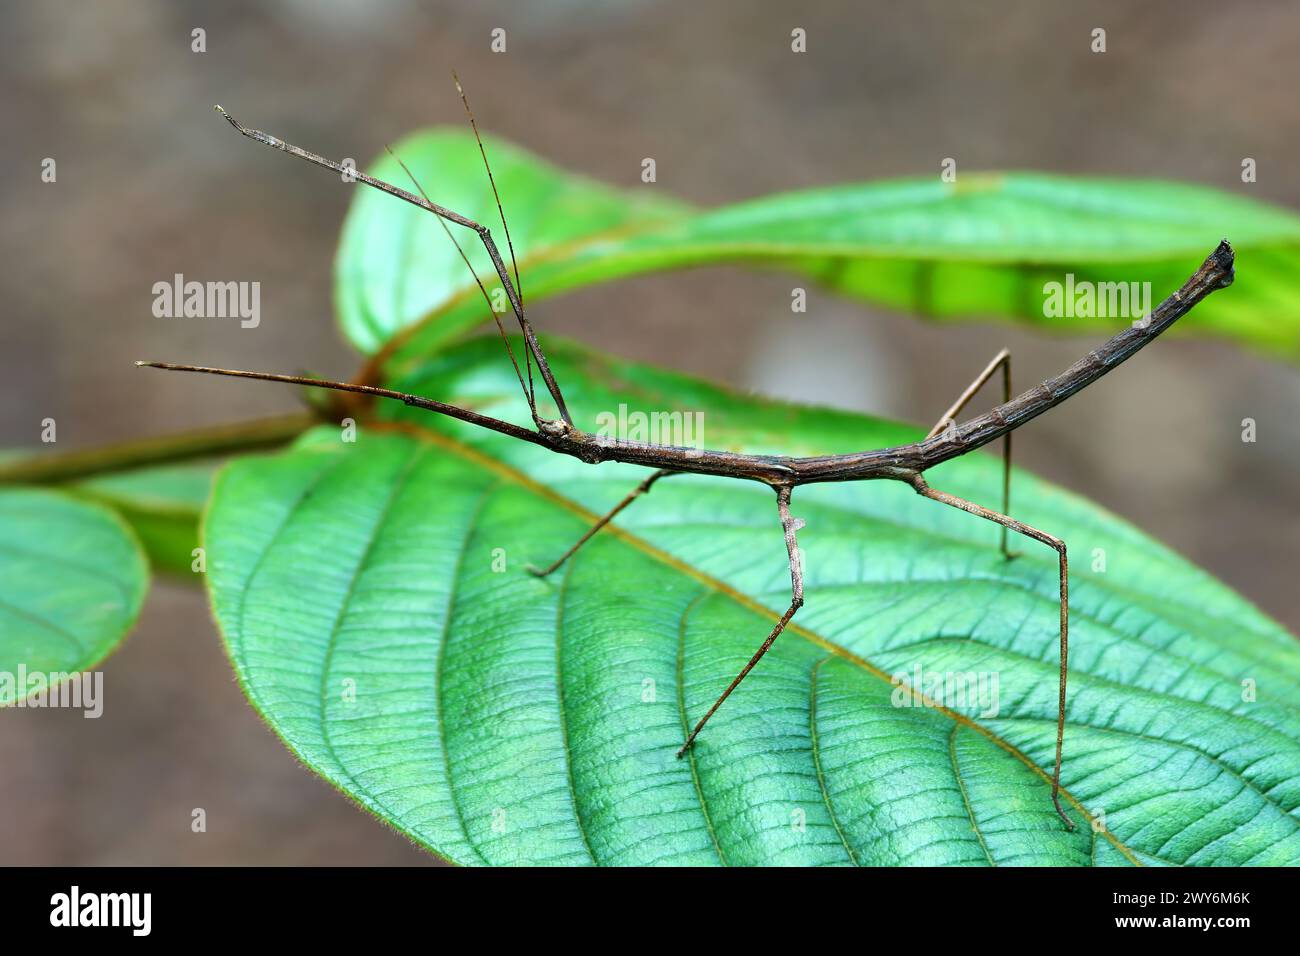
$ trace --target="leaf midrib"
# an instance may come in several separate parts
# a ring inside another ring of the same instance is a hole
[[[95,567],[69,559],[64,555],[55,555],[35,549],[28,548],[8,542],[0,542],[0,550],[28,559],[59,566],[83,575],[91,580],[107,582],[121,597],[123,607],[130,607],[132,596],[126,583],[118,578],[104,573],[104,569]]]
[[[596,854],[591,844],[579,802],[573,774],[573,763],[565,700],[564,661],[563,649],[564,639],[564,621],[570,577],[575,564],[570,562],[562,575],[556,598],[555,642],[556,650],[556,691],[559,728],[565,763],[565,780],[577,828],[584,847],[593,864],[600,865]]]
[[[355,793],[368,792],[336,752],[330,729],[331,722],[327,717],[328,678],[340,629],[355,594],[356,587],[372,555],[373,550],[390,518],[393,506],[400,496],[415,466],[424,456],[423,450],[417,448],[404,463],[394,479],[381,509],[374,521],[363,549],[357,560],[331,626],[320,668],[319,692],[321,741],[329,757],[351,784]],[[373,792],[369,798],[392,815],[394,809],[386,806]]]
[[[377,422],[371,425],[372,430],[406,435],[444,449],[591,522],[599,517],[585,508],[501,461],[441,433],[404,422]],[[611,523],[603,529],[646,555],[728,597],[747,609],[775,620],[780,616],[764,605],[717,579],[665,552],[623,528]],[[903,684],[928,707],[961,725],[969,727],[1021,762],[1046,783],[1050,783],[1051,777],[1023,752],[988,728]],[[891,677],[876,665],[793,620],[787,626],[787,630],[893,686]],[[1102,832],[1117,850],[1135,866],[1143,866],[1134,851],[1104,827]],[[1092,827],[1095,821],[1079,800],[1062,786],[1059,791]]]
[[[689,616],[697,605],[710,593],[705,588],[685,605],[679,618],[677,640],[676,665],[676,695],[683,736],[688,736],[691,728],[685,705],[685,641]],[[694,748],[690,748],[686,754],[694,788],[701,810],[707,832],[723,866],[729,866],[716,831],[700,779]]]
[[[824,664],[834,658],[830,656],[819,659],[813,666],[810,674],[809,715],[811,750],[816,777],[828,814],[836,832],[853,866],[861,865],[853,848],[845,836],[837,815],[832,798],[827,787],[821,761],[820,735],[817,730],[817,692],[819,671]],[[954,724],[954,731],[958,725]]]
[[[990,865],[996,867],[997,863],[990,852],[980,828],[972,806],[968,790],[962,775],[956,748],[957,735],[961,725],[955,722],[949,736],[948,749],[954,777],[960,791],[964,807],[971,823],[971,827]]]
[[[475,840],[471,837],[461,804],[452,780],[450,753],[447,744],[442,688],[443,664],[465,559],[470,541],[475,532],[487,501],[500,485],[494,484],[485,488],[468,520],[452,577],[440,638],[435,671],[435,680],[438,690],[435,703],[438,727],[439,744],[450,801],[467,844],[484,865],[489,865],[486,857]]]

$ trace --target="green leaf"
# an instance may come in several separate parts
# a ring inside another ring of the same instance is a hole
[[[688,729],[758,646],[789,601],[785,550],[771,490],[744,482],[683,475],[663,480],[548,580],[525,573],[555,558],[647,472],[631,466],[592,466],[394,404],[351,445],[324,427],[277,456],[236,461],[219,475],[206,523],[211,599],[239,679],[254,705],[303,761],[382,819],[438,854],[464,864],[1123,864],[1300,863],[1300,721],[1296,707],[1300,648],[1280,627],[1213,579],[1110,514],[1020,471],[1014,478],[1013,514],[1066,539],[1071,550],[1071,679],[1063,781],[1078,831],[1066,832],[1049,803],[1058,656],[1055,554],[1028,540],[1014,562],[999,556],[996,527],[887,481],[796,488],[808,604],[706,729],[687,760],[673,759]],[[552,345],[552,361],[580,423],[617,409],[703,411],[705,445],[800,454],[841,452],[916,439],[919,430],[853,415],[741,397],[690,379]],[[524,421],[499,342],[476,340],[436,357],[399,386]],[[892,674],[930,674],[997,674],[996,716],[984,700],[948,700],[949,710],[897,706]],[[998,459],[974,454],[927,473],[933,486],[989,503],[1000,496]]]
[[[147,466],[103,474],[55,485],[58,489],[76,497],[108,505],[129,524],[142,545],[155,571],[167,573],[186,581],[195,581],[191,567],[198,542],[198,524],[209,494],[216,461]],[[1,449],[0,465],[39,461],[30,451],[19,449]],[[18,483],[28,480],[26,476],[18,476]]]
[[[1300,356],[1300,299],[1290,291],[1300,260],[1300,216],[1210,188],[1161,181],[1068,177],[1035,173],[963,174],[951,185],[935,176],[832,187],[775,195],[701,213],[669,198],[659,184],[620,192],[562,172],[514,146],[492,140],[488,145],[520,262],[526,302],[629,275],[719,263],[741,263],[802,273],[832,290],[876,304],[939,318],[995,316],[1023,319],[1049,331],[1114,330],[1126,320],[1044,317],[1044,285],[1073,273],[1077,282],[1151,282],[1152,305],[1177,286],[1219,240],[1227,236],[1238,250],[1238,281],[1233,294],[1205,302],[1180,330],[1212,334],[1293,358]],[[394,362],[414,361],[490,318],[471,277],[432,215],[371,190],[361,189],[348,213],[336,266],[336,295],[343,331],[363,352],[373,353],[404,331]],[[434,199],[491,227],[498,221],[477,148],[468,134],[438,130],[413,134],[395,149]],[[453,228],[490,291],[498,285],[488,260],[472,232]],[[379,177],[406,186],[405,173],[387,156],[371,170]]]
[[[0,489],[0,672],[10,679],[0,679],[0,707],[28,695],[28,688],[16,686],[20,666],[29,674],[67,674],[92,668],[114,649],[136,620],[147,588],[146,562],[132,531],[111,510],[55,492],[25,488]]]
[[[347,338],[364,353],[374,353],[399,330],[437,309],[462,301],[467,308],[458,320],[458,332],[491,318],[471,275],[434,215],[361,186],[344,224],[336,267],[336,307]],[[570,244],[589,245],[594,237],[676,219],[688,207],[650,191],[635,196],[567,173],[504,141],[486,138],[494,175],[504,201],[517,254],[527,254],[529,263],[551,256],[567,258]],[[434,201],[495,229],[503,256],[509,253],[478,147],[472,136],[457,130],[435,129],[412,134],[393,148]],[[474,232],[452,225],[452,233],[480,274],[495,277],[491,262]],[[415,189],[395,158],[386,154],[368,171],[382,179],[411,190]],[[523,278],[525,296],[532,296],[532,276]]]
[[[109,505],[129,523],[139,538],[154,568],[188,581],[196,580],[192,571],[193,551],[199,544],[198,523],[209,494],[215,464],[204,462],[143,468],[87,479],[67,488],[77,495]]]

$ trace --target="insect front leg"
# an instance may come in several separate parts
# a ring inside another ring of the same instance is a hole
[[[946,429],[955,426],[955,418],[1000,367],[1003,372],[1003,403],[1011,400],[1011,358],[1009,349],[1003,348],[940,418],[927,435],[927,439],[936,436]],[[1010,514],[1010,479],[1012,434],[1009,430],[1003,438],[1003,492],[1002,513]],[[1009,559],[1016,555],[1008,549],[1007,527],[1004,525],[1001,531],[1001,551]]]
[[[803,520],[792,517],[789,509],[791,490],[789,486],[777,487],[778,509],[787,547],[792,585],[792,598],[790,606],[778,621],[766,639],[756,652],[695,726],[677,754],[680,759],[690,747],[705,725],[722,704],[756,665],[772,645],[798,610],[803,604],[803,577],[796,536],[798,530],[804,526]]]
[[[1002,525],[1004,529],[1009,529],[1052,547],[1058,553],[1059,583],[1059,635],[1060,657],[1057,731],[1055,763],[1052,779],[1052,800],[1058,813],[1069,829],[1074,830],[1075,826],[1066,815],[1059,800],[1067,685],[1068,637],[1068,564],[1066,543],[1060,539],[1008,516],[955,496],[933,489],[918,475],[911,481],[915,490],[924,496]]]

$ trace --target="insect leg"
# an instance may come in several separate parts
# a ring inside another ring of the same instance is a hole
[[[1068,565],[1066,544],[1062,540],[1010,517],[953,495],[933,489],[918,475],[913,481],[914,490],[926,497],[997,523],[1004,527],[1043,543],[1054,549],[1059,555],[1059,631],[1060,657],[1057,734],[1054,771],[1052,778],[1052,800],[1057,811],[1070,830],[1075,828],[1061,807],[1059,796],[1066,700],[1068,648]]]
[[[572,426],[572,420],[560,390],[522,305],[522,301],[488,229],[475,221],[427,199],[373,177],[352,167],[348,167],[258,130],[243,126],[218,105],[214,108],[241,134],[258,142],[314,164],[345,175],[349,182],[361,182],[426,210],[447,221],[475,231],[488,254],[509,300],[525,339],[525,343],[564,421]],[[527,388],[531,404],[532,390]]]
[[[1011,400],[1011,359],[1009,349],[1003,348],[940,418],[925,438],[930,438],[955,425],[955,418],[981,388],[1001,366],[1003,372],[1003,403]],[[1007,432],[1003,439],[1003,494],[1002,513],[1009,513],[1011,452],[1012,432]],[[1015,556],[1008,548],[1007,527],[1003,526],[1001,532],[1001,550],[1005,557],[1010,558]]]
[[[525,350],[526,363],[528,367],[528,381],[524,379],[505,329],[482,280],[477,273],[460,243],[452,233],[446,221],[440,217],[436,217],[444,233],[451,242],[476,284],[498,329],[519,382],[535,424],[540,426],[541,420],[537,411],[531,372],[531,362],[529,358],[529,351]],[[386,146],[387,153],[395,160],[426,202],[430,202],[427,192],[402,159],[392,150],[391,146]]]
[[[792,598],[790,606],[778,621],[766,639],[756,652],[695,726],[676,756],[680,759],[692,744],[707,722],[765,654],[804,602],[802,568],[795,534],[804,524],[802,520],[791,517],[789,506],[792,488],[784,486],[777,489],[778,509],[784,532],[789,561],[792,585]]]
[[[664,477],[680,473],[665,469],[656,471],[634,489],[607,513],[602,517],[572,546],[555,561],[543,570],[530,566],[526,570],[538,577],[545,577],[557,569],[584,544],[638,497],[648,492],[655,482]]]

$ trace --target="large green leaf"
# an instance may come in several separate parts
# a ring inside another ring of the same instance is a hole
[[[895,864],[1297,863],[1300,859],[1299,647],[1280,627],[1223,586],[1115,517],[1025,473],[1015,475],[1013,513],[1066,539],[1071,549],[1071,683],[1064,782],[1079,830],[1069,834],[1052,811],[1047,777],[1054,741],[1057,623],[1055,554],[1027,540],[1014,562],[999,557],[996,526],[924,499],[896,482],[801,487],[794,494],[807,575],[807,603],[793,625],[709,725],[688,759],[673,759],[686,731],[753,651],[789,601],[787,564],[771,491],[758,485],[687,475],[664,480],[549,580],[524,572],[555,557],[646,473],[630,466],[590,465],[396,405],[349,444],[322,428],[282,455],[237,461],[220,473],[206,522],[211,599],[238,676],[253,704],[303,761],[383,819],[440,855],[462,863]],[[581,423],[616,409],[703,411],[706,445],[809,455],[913,440],[918,430],[858,416],[757,401],[689,379],[554,346],[553,363]],[[478,339],[434,358],[402,385],[522,421],[500,344]],[[943,708],[899,707],[891,676],[920,669],[924,675],[969,672],[998,675],[997,715],[970,699]],[[979,454],[929,472],[934,486],[990,503],[999,497],[998,460]]]
[[[470,273],[434,216],[361,186],[344,224],[336,266],[336,305],[345,334],[361,352],[374,353],[398,331],[431,312],[462,299],[468,307],[454,322],[458,333],[491,317]],[[567,257],[573,244],[584,248],[593,238],[675,219],[688,208],[657,193],[630,194],[566,173],[503,141],[487,139],[497,186],[506,202],[516,252],[529,256],[529,262],[549,256]],[[459,131],[429,130],[406,137],[393,150],[431,197],[445,206],[490,226],[499,220],[474,137]],[[482,275],[495,277],[491,263],[474,233],[452,226],[457,241]],[[372,175],[409,189],[415,188],[397,161],[387,153],[373,166]],[[524,278],[525,294],[530,297],[534,289],[531,273]],[[503,255],[509,250],[499,225],[496,233]]]
[[[1300,356],[1300,298],[1290,290],[1300,263],[1300,216],[1210,188],[1158,181],[1064,177],[1037,173],[963,174],[951,185],[931,177],[833,187],[776,195],[701,213],[669,198],[662,187],[649,185],[621,192],[563,172],[517,148],[494,140],[488,144],[520,261],[526,301],[637,273],[726,262],[794,270],[842,293],[882,305],[937,317],[1004,316],[1030,321],[1047,330],[1113,329],[1117,320],[1044,317],[1044,285],[1074,273],[1076,282],[1147,281],[1155,297],[1180,284],[1194,265],[1225,236],[1235,244],[1241,266],[1234,294],[1206,301],[1180,330],[1210,333],[1291,357]],[[360,189],[347,216],[336,266],[337,299],[343,331],[364,352],[375,352],[405,329],[392,360],[422,356],[487,319],[487,310],[468,271],[432,215],[371,190]],[[410,136],[396,150],[433,198],[490,226],[497,217],[472,137],[440,129]],[[491,290],[496,278],[473,233],[455,232]],[[405,173],[387,156],[372,168],[378,177],[406,185]]]
[[[109,509],[55,492],[24,488],[0,489],[0,670],[8,679],[0,681],[0,706],[13,703],[35,685],[18,686],[17,673],[63,675],[91,668],[109,654],[136,620],[147,586],[146,562],[132,531]]]

